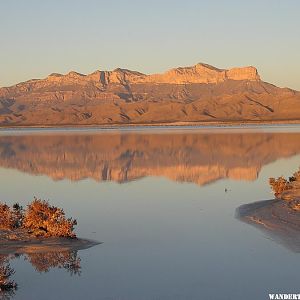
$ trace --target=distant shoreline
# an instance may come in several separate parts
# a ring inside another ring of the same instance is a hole
[[[138,123],[130,123],[100,124],[84,124],[76,125],[77,124],[52,125],[0,125],[0,131],[15,130],[28,130],[33,129],[37,130],[50,129],[75,129],[73,130],[96,129],[103,130],[112,129],[116,130],[121,129],[161,129],[186,128],[200,127],[203,128],[228,128],[237,127],[241,128],[246,127],[254,127],[256,128],[261,126],[265,127],[265,126],[300,125],[300,119],[298,120],[266,121],[234,121],[194,122],[178,122],[156,123]]]

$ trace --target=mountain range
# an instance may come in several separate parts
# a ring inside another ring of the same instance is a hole
[[[119,68],[112,71],[98,71],[85,75],[72,71],[65,75],[54,73],[43,79],[34,79],[8,87],[0,88],[0,126],[47,126],[70,125],[107,125],[146,124],[160,124],[184,122],[226,122],[297,121],[300,117],[300,92],[287,88],[280,88],[263,81],[254,66],[228,69],[221,69],[202,63],[189,67],[181,67],[170,70],[162,74],[147,75],[139,72]]]

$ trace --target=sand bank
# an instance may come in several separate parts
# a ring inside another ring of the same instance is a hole
[[[49,238],[40,238],[34,237],[30,235],[23,230],[16,230],[12,231],[4,230],[0,230],[0,254],[15,254],[34,253],[55,252],[70,251],[74,251],[86,249],[95,246],[101,243],[87,239],[75,238],[51,237]]]

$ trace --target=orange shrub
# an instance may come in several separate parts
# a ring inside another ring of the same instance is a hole
[[[23,220],[23,214],[24,216],[23,208],[18,204],[14,204],[12,210],[8,205],[0,203],[0,229],[5,229],[10,230],[18,228],[22,226]]]
[[[52,236],[59,237],[76,237],[74,230],[74,226],[78,223],[71,218],[66,218],[63,209],[52,206],[46,201],[39,199],[35,198],[33,202],[29,204],[25,212],[23,223],[23,227],[29,230],[33,234],[37,236],[41,236],[48,237]]]
[[[290,182],[285,179],[285,178],[281,176],[276,179],[274,178],[270,178],[269,180],[269,184],[270,184],[275,196],[276,197],[280,195],[283,191],[289,189],[290,187]]]
[[[298,181],[299,183],[300,179],[300,170],[296,172],[287,180],[283,177],[282,176],[277,178],[278,179],[273,178],[269,178],[269,184],[270,184],[272,189],[274,192],[275,197],[278,197],[283,191],[291,189],[293,186],[292,182]]]
[[[10,207],[5,204],[0,203],[0,229],[12,229],[12,215]]]
[[[71,218],[66,218],[63,209],[52,206],[46,201],[35,198],[33,202],[26,207],[28,208],[24,211],[22,207],[18,204],[14,204],[12,208],[5,204],[0,204],[0,229],[5,230],[11,230],[20,228],[29,230],[27,231],[35,236],[52,237],[68,237],[75,238],[74,227],[78,223]]]
[[[293,176],[289,177],[289,181],[291,182],[296,181],[300,181],[300,171],[298,171],[294,173]]]

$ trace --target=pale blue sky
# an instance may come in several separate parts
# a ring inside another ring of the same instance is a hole
[[[53,72],[66,73],[72,69],[84,73],[90,73],[97,69],[108,70],[120,67],[136,70],[147,73],[161,72],[171,67],[192,65],[198,62],[204,62],[223,68],[236,66],[253,65],[257,67],[264,80],[282,86],[287,86],[300,90],[300,0],[253,0],[249,1],[235,0],[220,1],[180,0],[141,0],[137,1],[113,0],[53,0],[49,1],[33,0],[1,0],[0,5],[0,86],[8,86],[32,78],[42,78]]]

